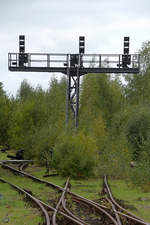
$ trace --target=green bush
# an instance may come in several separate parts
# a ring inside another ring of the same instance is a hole
[[[131,171],[130,175],[130,180],[133,185],[138,187],[142,189],[143,191],[148,192],[149,192],[150,184],[150,160],[144,159],[146,160],[141,160],[138,162],[137,163],[135,167],[131,169],[133,170]]]
[[[146,143],[150,137],[150,108],[146,106],[137,106],[134,112],[130,117],[127,123],[126,128],[126,133],[128,140],[131,145],[133,149],[133,156],[135,160],[138,160],[142,150],[143,152],[145,145],[146,147]]]
[[[10,103],[8,99],[6,97],[0,96],[0,144],[3,145],[8,145],[8,130],[10,118]]]
[[[128,173],[129,171],[131,158],[130,149],[127,142],[126,138],[123,136],[119,136],[117,137],[108,137],[108,138],[105,145],[104,151],[100,154],[99,158],[99,164],[97,170],[98,174],[101,176],[107,175],[112,177],[110,178],[116,178],[114,179],[120,178],[124,178],[128,177]]]
[[[69,135],[65,135],[67,136],[61,138],[61,141],[57,144],[56,144],[54,148],[54,152],[53,165],[62,176],[68,176],[78,178],[83,177],[81,178],[88,177],[94,174],[94,171],[96,164],[97,159],[96,148],[95,142],[89,137],[83,134],[83,132],[79,132],[78,134]]]
[[[24,138],[24,143],[23,147],[25,151],[25,156],[28,160],[28,158],[33,158],[37,159],[39,163],[43,165],[47,161],[51,161],[51,157],[52,151],[55,145],[58,141],[59,134],[62,132],[59,128],[54,125],[47,124],[42,127],[39,127],[39,129],[35,129],[35,132],[30,135],[27,132],[27,134]]]
[[[135,185],[136,186],[140,187],[142,190],[146,192],[149,191],[150,183],[150,138],[148,138],[144,143],[142,147],[142,149],[140,153],[138,161],[137,160],[134,169],[133,167],[131,172],[130,174],[130,177],[131,183]]]

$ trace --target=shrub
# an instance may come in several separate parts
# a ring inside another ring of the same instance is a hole
[[[143,191],[149,191],[150,183],[150,138],[148,138],[144,143],[142,147],[142,151],[140,153],[138,161],[137,160],[136,165],[132,170],[130,176],[131,183],[138,187],[142,188]]]
[[[60,130],[57,129],[57,127],[48,124],[41,127],[38,128],[40,129],[35,129],[35,132],[32,134],[30,136],[28,132],[24,139],[24,143],[25,157],[28,158],[35,158],[37,159],[39,163],[43,164],[47,161],[45,160],[51,161],[51,158],[52,150],[57,141]]]
[[[61,142],[55,145],[54,150],[54,156],[53,163],[54,167],[58,170],[59,174],[63,175],[64,176],[68,176],[77,178],[82,177],[89,177],[89,176],[94,174],[94,169],[96,165],[96,161],[97,157],[95,143],[91,138],[83,134],[83,132],[79,132],[81,133],[71,135],[67,135],[63,138],[61,138]]]
[[[134,168],[132,168],[132,170],[130,174],[130,180],[132,184],[136,186],[141,188],[143,191],[148,192],[149,192],[150,182],[150,160],[146,160],[146,159],[144,160],[140,160]]]
[[[138,160],[141,153],[142,150],[143,152],[145,145],[146,147],[146,143],[150,136],[150,111],[149,107],[145,106],[140,106],[136,108],[136,109],[129,119],[127,123],[126,130],[127,137],[129,142],[131,143],[133,150],[133,156],[135,160]]]
[[[124,178],[128,176],[129,167],[131,159],[131,156],[129,147],[125,137],[124,136],[120,136],[117,138],[116,136],[115,138],[109,137],[106,143],[104,151],[102,153],[99,158],[99,164],[97,172],[102,176],[107,175],[112,177],[113,178]]]

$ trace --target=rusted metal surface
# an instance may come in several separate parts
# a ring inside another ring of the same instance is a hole
[[[110,204],[115,215],[118,225],[122,225],[122,224],[120,220],[120,218],[117,212],[113,203],[107,198],[106,199]]]
[[[69,178],[68,178],[63,191],[61,196],[56,206],[56,208],[53,214],[52,220],[53,224],[53,225],[57,225],[56,222],[56,216],[59,209],[62,203],[62,199],[63,199],[68,187],[69,182]]]
[[[82,223],[80,224],[89,225],[87,222],[83,221],[78,217],[73,214],[66,206],[66,202],[65,199],[62,199],[62,204],[63,208],[68,215],[80,222]]]

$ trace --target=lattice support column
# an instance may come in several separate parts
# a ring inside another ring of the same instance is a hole
[[[78,128],[79,116],[79,96],[80,80],[79,67],[77,67],[77,72],[76,76],[71,74],[69,69],[68,67],[67,74],[67,90],[66,111],[66,123],[68,124],[69,121],[71,116],[73,115],[75,126],[76,130]],[[71,114],[72,112],[72,115]]]

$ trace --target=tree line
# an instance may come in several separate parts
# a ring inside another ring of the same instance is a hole
[[[66,100],[66,89],[67,81],[65,76],[58,80],[54,77],[50,82],[47,90],[43,90],[40,84],[34,89],[26,79],[22,82],[16,96],[8,96],[3,87],[3,83],[0,83],[0,145],[7,146],[12,149],[24,149],[26,159],[32,158],[37,160],[42,164],[46,161],[62,175],[65,176],[79,177],[100,176],[106,174],[115,178],[124,178],[131,181],[136,185],[140,185],[146,189],[148,186],[150,178],[150,80],[150,41],[143,43],[140,50],[141,60],[141,70],[139,74],[126,74],[124,77],[116,75],[113,79],[109,74],[88,74],[83,77],[80,94],[80,106],[79,127],[78,132],[75,132],[72,122],[67,127],[65,124]],[[134,167],[130,168],[133,161]]]

